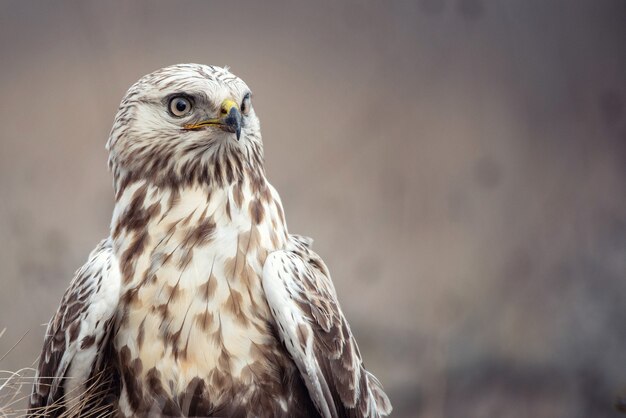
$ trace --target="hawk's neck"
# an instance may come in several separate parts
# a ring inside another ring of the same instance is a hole
[[[124,283],[135,281],[138,268],[144,270],[147,264],[155,267],[160,256],[169,256],[165,264],[177,264],[182,268],[187,264],[192,253],[203,248],[219,249],[232,238],[249,240],[251,245],[269,249],[282,248],[287,238],[287,230],[282,206],[279,195],[264,177],[252,179],[246,177],[221,187],[211,187],[201,183],[176,187],[164,187],[142,180],[129,184],[117,198],[111,225],[111,232]]]

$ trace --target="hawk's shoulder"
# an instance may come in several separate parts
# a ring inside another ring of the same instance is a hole
[[[360,353],[347,321],[342,312],[327,268],[322,260],[310,247],[310,241],[298,236],[291,236],[285,250],[275,251],[268,256],[263,269],[263,285],[270,308],[278,327],[281,338],[298,368],[313,401],[322,417],[376,417],[391,413],[391,405],[378,379],[364,368]]]
[[[102,371],[108,364],[104,358],[108,354],[107,350],[115,313],[119,300],[120,276],[118,264],[113,254],[110,239],[104,239],[90,254],[87,263],[77,271],[64,295],[57,311],[48,324],[34,384],[29,404],[29,414],[37,416],[56,416],[66,412],[73,416],[76,408],[82,408],[87,403],[86,394],[98,392],[100,400],[107,398],[102,392],[113,384],[111,375]]]

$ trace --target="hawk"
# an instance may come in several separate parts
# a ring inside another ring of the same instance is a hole
[[[259,121],[253,109],[249,87],[226,68],[193,64],[183,64],[163,68],[143,77],[129,89],[119,106],[107,145],[114,181],[115,203],[109,237],[101,242],[76,274],[48,326],[29,406],[30,416],[107,416],[370,417],[387,416],[392,407],[378,379],[364,368],[360,352],[339,304],[327,267],[311,247],[311,239],[288,233],[280,197],[266,178]]]

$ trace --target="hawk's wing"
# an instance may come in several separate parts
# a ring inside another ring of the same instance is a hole
[[[34,416],[57,416],[63,413],[74,416],[82,409],[85,416],[85,406],[96,404],[101,406],[112,384],[112,374],[105,370],[107,363],[103,362],[105,356],[117,306],[119,301],[120,277],[118,265],[112,252],[111,243],[108,239],[102,241],[91,253],[87,262],[76,274],[64,295],[58,310],[48,325],[36,376],[29,404],[29,415]],[[86,399],[90,393],[93,399]],[[99,412],[93,416],[102,416]]]
[[[382,386],[375,376],[365,370],[357,345],[338,303],[336,294],[327,269],[320,257],[308,248],[308,243],[299,237],[291,235],[285,250],[272,252],[267,258],[263,270],[263,285],[270,308],[278,327],[278,331],[287,349],[297,366],[313,401],[322,417],[377,417],[389,414],[392,408]]]

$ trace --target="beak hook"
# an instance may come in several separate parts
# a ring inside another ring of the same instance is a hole
[[[241,134],[242,116],[239,110],[235,107],[231,107],[229,111],[227,116],[224,121],[225,125],[229,128],[229,131],[235,133],[238,141],[239,141]]]

